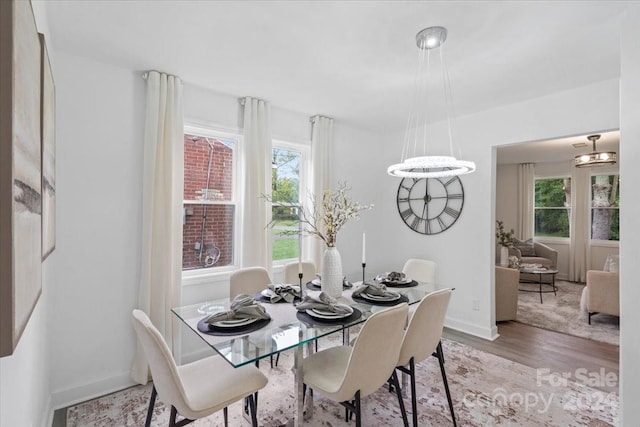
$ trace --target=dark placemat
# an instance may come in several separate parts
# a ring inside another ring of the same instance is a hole
[[[260,292],[253,294],[253,299],[256,301],[268,303],[272,303],[270,299],[270,298],[263,296]],[[299,297],[295,297],[293,302],[299,302],[301,299]],[[289,303],[283,299],[281,299],[281,300],[276,303]]]
[[[318,291],[322,290],[321,287],[321,285],[317,285],[312,282],[307,282],[306,285],[307,289],[310,290],[314,291]],[[343,285],[343,290],[353,289],[353,285],[349,287]]]
[[[219,336],[232,336],[250,333],[260,329],[268,324],[272,319],[261,319],[257,321],[247,325],[237,327],[229,328],[219,328],[209,324],[205,323],[205,320],[208,316],[198,322],[197,327],[200,332],[210,335]]]
[[[401,295],[399,299],[392,301],[374,301],[367,299],[361,297],[357,295],[352,295],[352,299],[355,301],[371,305],[389,306],[393,306],[405,302],[409,302],[409,298],[405,295]]]
[[[390,281],[392,282],[384,281],[379,283],[383,284],[388,287],[413,287],[418,285],[419,284],[417,281],[413,280],[411,282],[407,283],[401,283]]]
[[[307,324],[323,325],[327,325],[346,324],[361,318],[362,312],[356,308],[353,308],[353,313],[347,317],[336,319],[322,319],[310,316],[306,312],[298,311],[296,315],[298,319]]]

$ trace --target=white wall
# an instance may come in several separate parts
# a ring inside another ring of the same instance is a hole
[[[11,356],[0,358],[0,426],[40,426],[51,425],[52,414],[50,395],[50,375],[51,369],[50,352],[51,329],[48,315],[51,311],[51,295],[56,292],[55,270],[59,251],[55,250],[42,265],[42,293],[29,321],[15,350]],[[55,47],[49,36],[49,30],[44,2],[34,1],[33,8],[38,30],[45,35],[54,77],[57,76]]]
[[[518,200],[518,187],[517,183],[518,171],[517,165],[513,164],[497,165],[496,182],[496,212],[495,216],[497,220],[503,221],[505,230],[517,230],[518,226],[518,211],[516,207]]]
[[[640,299],[640,288],[637,284],[637,263],[640,258],[640,235],[637,224],[640,217],[640,197],[629,197],[625,202],[620,218],[621,236],[620,291],[621,311],[620,356],[622,408],[621,412],[622,418],[620,425],[636,425],[640,417],[640,407],[637,403],[640,399],[640,342],[637,331],[637,326],[640,322],[640,311],[637,306]],[[637,161],[640,157],[640,120],[640,78],[640,28],[637,24],[640,20],[640,4],[634,2],[629,4],[622,31],[621,58],[621,145],[620,172],[629,188],[637,189],[640,184],[640,170],[637,166]]]

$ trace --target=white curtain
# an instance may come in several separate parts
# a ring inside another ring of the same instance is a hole
[[[534,163],[518,164],[518,209],[517,234],[521,240],[527,240],[533,237],[534,223]]]
[[[144,143],[143,185],[142,194],[142,245],[138,308],[147,313],[153,323],[164,336],[169,346],[173,345],[172,326],[173,319],[170,309],[180,303],[180,296],[182,265],[182,210],[183,188],[183,140],[182,85],[178,77],[152,71],[147,74],[146,87],[146,109]],[[138,344],[137,353],[131,372],[132,380],[145,385],[149,377],[148,365],[140,344]]]
[[[270,106],[268,102],[254,98],[246,97],[244,101],[244,110],[243,129],[244,137],[242,166],[245,183],[242,208],[242,246],[241,267],[261,266],[270,271],[272,262],[272,253],[271,230],[268,225],[271,220],[271,205],[261,197],[271,194],[271,172],[272,142],[270,126]]]
[[[577,282],[586,282],[586,273],[589,260],[589,252],[588,248],[589,240],[589,217],[591,210],[589,205],[590,199],[590,170],[587,168],[579,168],[573,167],[571,182],[571,220],[569,262],[569,280]]]
[[[322,196],[324,191],[331,188],[331,179],[330,156],[331,148],[333,141],[333,119],[321,116],[315,116],[311,118],[312,126],[311,153],[312,166],[311,181],[311,194],[315,201],[316,206],[320,207],[322,203]],[[311,249],[310,258],[316,265],[320,270],[322,256],[326,247],[324,242],[314,237],[310,245]]]

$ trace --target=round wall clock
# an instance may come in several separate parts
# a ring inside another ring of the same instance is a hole
[[[414,231],[422,234],[431,235],[438,234],[448,229],[456,222],[460,215],[464,204],[464,191],[462,183],[458,176],[453,177],[433,178],[404,178],[400,183],[397,194],[397,205],[399,214],[406,225]]]

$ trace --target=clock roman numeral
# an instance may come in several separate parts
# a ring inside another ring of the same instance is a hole
[[[413,212],[411,208],[409,208],[401,212],[402,219],[403,218],[406,222],[413,214]]]
[[[444,183],[445,186],[449,186],[452,183],[456,181],[457,181],[458,178],[454,176],[455,177],[450,178],[447,182]]]
[[[398,198],[398,202],[407,202],[409,201],[409,197],[407,196],[405,197],[400,197]]]
[[[428,220],[427,218],[426,222],[425,229],[426,234],[431,234],[431,220]]]
[[[440,216],[436,218],[438,219],[437,220],[439,225],[442,231],[446,229],[446,225]]]
[[[423,221],[422,218],[421,218],[417,216],[416,215],[411,224],[411,228],[415,230],[417,230],[418,227],[421,221]]]
[[[444,210],[444,212],[455,219],[457,219],[461,212],[451,207],[446,207]]]
[[[447,198],[450,199],[461,199],[463,198],[463,194],[461,193],[457,194],[451,194],[447,195]]]

